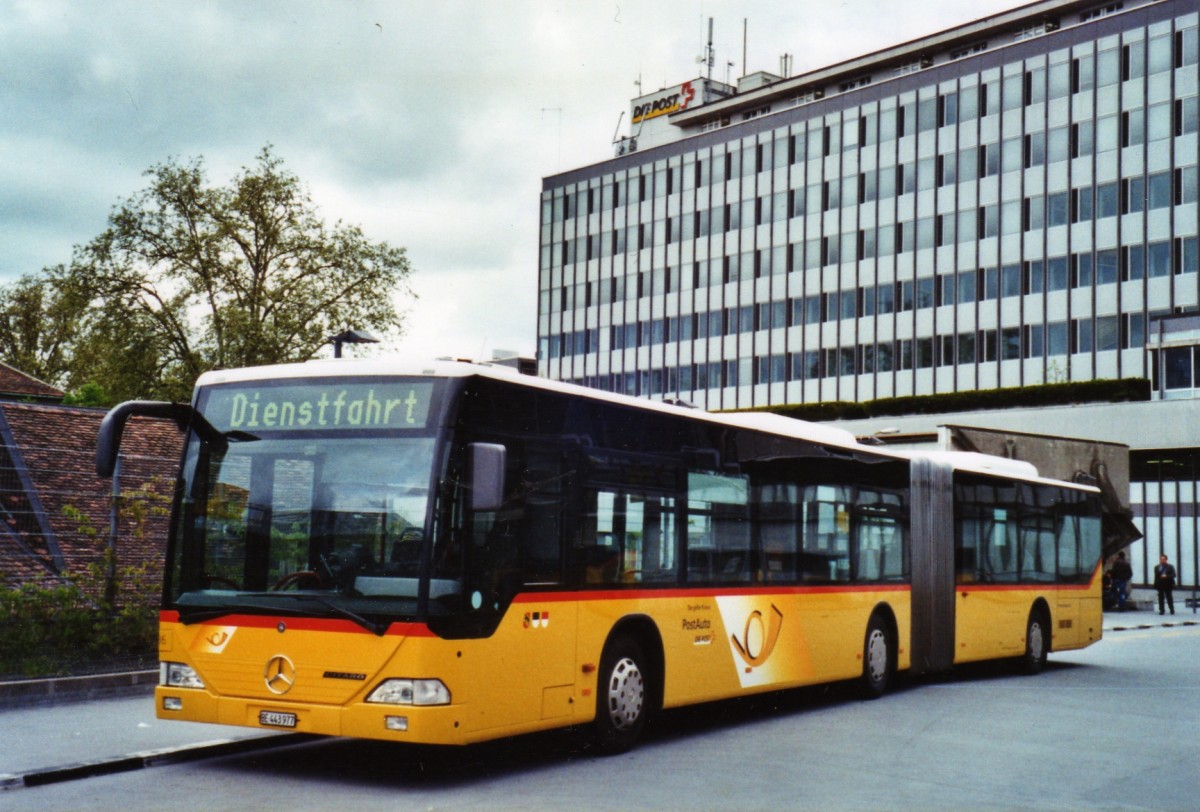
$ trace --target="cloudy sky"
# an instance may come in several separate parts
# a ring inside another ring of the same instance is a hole
[[[902,4],[867,0],[756,0],[693,2],[662,0],[441,2],[437,0],[137,2],[74,0],[0,0],[0,284],[70,259],[71,249],[102,232],[113,205],[146,185],[145,169],[171,158],[204,157],[211,182],[226,183],[268,143],[310,190],[325,220],[359,224],[371,239],[407,248],[419,299],[401,302],[409,312],[406,335],[391,349],[407,353],[481,358],[500,348],[531,354],[535,350],[538,201],[542,177],[612,157],[611,139],[640,79],[646,93],[699,75],[709,16],[715,19],[716,79],[742,73],[744,19],[747,69],[778,71],[780,54],[791,53],[796,74],[1017,6],[1012,0],[921,0]]]

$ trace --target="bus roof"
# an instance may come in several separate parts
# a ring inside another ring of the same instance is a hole
[[[220,384],[303,378],[414,376],[453,378],[480,377],[506,381],[533,388],[648,410],[672,414],[770,434],[805,440],[826,446],[892,459],[926,458],[949,465],[957,470],[1008,477],[1087,490],[1096,490],[1089,486],[1042,478],[1034,465],[1026,462],[970,452],[936,451],[909,451],[864,445],[849,431],[833,426],[813,423],[768,412],[709,412],[695,408],[604,391],[520,373],[511,367],[458,360],[440,359],[432,361],[401,356],[364,359],[321,359],[307,362],[211,371],[201,375],[196,384],[197,388]]]

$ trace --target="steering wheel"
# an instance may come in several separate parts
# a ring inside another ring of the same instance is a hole
[[[238,590],[241,588],[233,580],[220,576],[205,575],[202,580],[205,588],[213,588],[219,586],[225,587],[232,590]]]
[[[298,571],[287,574],[278,579],[275,584],[271,587],[272,591],[282,591],[294,586],[297,588],[303,588],[306,581],[308,586],[315,587],[319,587],[321,583],[321,578],[315,571]]]

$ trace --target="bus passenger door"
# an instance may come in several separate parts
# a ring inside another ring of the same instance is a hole
[[[958,505],[960,513],[956,600],[956,661],[971,661],[1019,655],[1024,649],[1025,625],[1029,609],[1024,591],[1018,589],[1020,570],[1016,508],[1003,502],[1004,493],[999,486],[977,484],[963,490],[972,496]]]
[[[509,444],[505,471],[506,497],[502,506],[492,511],[469,511],[470,562],[467,575],[475,593],[469,598],[473,611],[500,616],[494,632],[464,650],[463,657],[475,657],[465,664],[469,675],[468,717],[473,730],[507,729],[516,732],[537,728],[543,719],[561,719],[572,714],[575,679],[576,605],[563,599],[563,538],[570,525],[567,508],[574,478],[561,450],[553,446]]]

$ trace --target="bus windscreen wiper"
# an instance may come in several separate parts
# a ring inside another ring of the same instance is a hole
[[[243,596],[269,598],[273,599],[284,598],[314,602],[324,607],[331,613],[352,621],[378,636],[382,636],[390,624],[373,621],[351,610],[336,604],[322,597],[315,595],[300,593],[281,594],[280,592],[243,593]],[[269,612],[278,610],[276,606],[256,606],[256,610]],[[300,609],[293,608],[287,610],[287,614],[298,615],[309,614]],[[224,614],[229,614],[227,610],[214,610]]]
[[[180,621],[186,625],[202,622],[238,612],[248,611],[257,614],[286,614],[292,616],[305,616],[309,613],[298,607],[283,607],[273,605],[239,603],[237,604],[226,604],[219,607],[180,607]],[[334,614],[351,620],[376,635],[381,637],[386,631],[389,624],[373,621],[361,615],[318,596],[299,594],[287,595],[272,592],[268,593],[246,593],[246,597],[268,597],[274,599],[284,597],[299,600],[308,600],[319,604]]]
[[[314,601],[324,606],[334,613],[353,621],[377,636],[383,636],[390,624],[372,621],[361,615],[327,600],[323,598],[309,595],[294,595],[296,599],[305,598]]]
[[[199,607],[179,606],[180,620],[185,626],[240,612],[247,612],[255,614],[286,614],[296,616],[306,614],[302,611],[291,607],[285,608],[273,605],[237,603],[227,604],[217,607]]]

